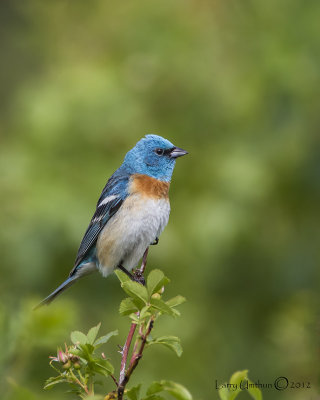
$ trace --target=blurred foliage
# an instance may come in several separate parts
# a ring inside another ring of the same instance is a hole
[[[114,276],[104,280],[98,275],[85,278],[48,308],[33,314],[30,308],[62,281],[72,267],[78,246],[106,180],[120,164],[125,153],[146,133],[158,133],[191,153],[177,162],[171,189],[172,212],[169,225],[149,255],[149,266],[169,271],[177,291],[185,294],[189,299],[178,327],[169,320],[163,324],[163,332],[170,331],[181,338],[185,348],[182,363],[158,350],[156,364],[146,355],[147,370],[137,372],[137,380],[151,383],[155,376],[187,383],[190,389],[199,399],[218,398],[214,380],[223,381],[236,370],[249,369],[252,380],[271,381],[282,374],[295,381],[311,381],[311,390],[263,391],[264,399],[298,400],[315,395],[318,386],[319,320],[319,230],[320,166],[319,162],[320,6],[319,1],[285,0],[197,0],[114,2],[91,0],[42,2],[38,0],[23,1],[1,1],[0,24],[0,169],[1,266],[0,361],[5,399],[16,400],[20,389],[37,393],[38,399],[50,399],[50,393],[41,393],[41,384],[49,374],[46,359],[50,349],[66,337],[72,326],[85,331],[102,319],[106,331],[126,327],[115,309],[120,299],[120,288]]]

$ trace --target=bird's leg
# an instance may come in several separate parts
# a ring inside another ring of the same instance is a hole
[[[131,280],[135,280],[133,275],[124,267],[123,268],[122,264],[119,264],[117,268],[119,269],[127,275]]]
[[[130,273],[122,264],[119,264],[118,267],[121,271],[125,273],[130,279],[143,285],[145,285],[145,280],[141,271],[138,269],[135,270],[134,274]]]
[[[144,253],[142,258],[142,262],[141,267],[136,269],[134,273],[135,278],[135,282],[136,281],[145,286],[145,280],[143,275],[146,267],[147,262],[147,258],[149,249],[149,247],[147,247]]]
[[[156,239],[149,245],[157,245],[159,241],[159,239],[157,236]]]

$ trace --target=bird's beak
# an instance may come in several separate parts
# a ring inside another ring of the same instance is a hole
[[[177,158],[185,155],[189,153],[188,152],[180,148],[176,147],[174,147],[170,153],[170,157],[173,158]]]

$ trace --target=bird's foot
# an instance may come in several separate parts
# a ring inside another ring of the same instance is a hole
[[[141,284],[144,286],[146,285],[144,277],[142,273],[139,269],[136,269],[133,274],[132,279],[132,280]]]
[[[156,239],[149,245],[157,245],[159,241],[159,239],[157,236]]]
[[[121,265],[123,264],[119,264],[118,266],[118,270],[119,269],[127,275],[131,280],[139,283],[145,286],[145,281],[144,277],[142,273],[139,269],[136,269],[133,274],[129,272],[126,268]]]

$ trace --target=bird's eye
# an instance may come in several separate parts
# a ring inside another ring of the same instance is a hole
[[[158,148],[155,150],[156,154],[160,156],[164,154],[164,150],[160,148]]]

